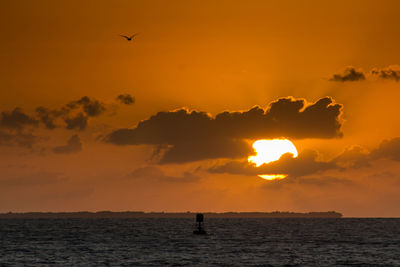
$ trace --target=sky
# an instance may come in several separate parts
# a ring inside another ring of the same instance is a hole
[[[110,210],[183,212],[188,211],[338,211],[349,217],[400,217],[400,123],[399,112],[400,82],[400,23],[398,19],[399,1],[183,1],[98,1],[4,0],[0,5],[0,212]],[[296,158],[287,153],[276,161],[257,167],[247,161],[248,157],[256,154],[251,144],[258,139],[288,138],[300,152]],[[286,174],[284,179],[264,180],[258,174]],[[130,42],[120,36],[140,33]]]

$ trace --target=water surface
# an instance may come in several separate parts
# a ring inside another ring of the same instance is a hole
[[[205,219],[206,230],[211,234],[204,236],[193,235],[194,219],[160,219],[152,218],[140,219],[0,219],[0,266],[166,266],[260,266],[271,265],[275,266],[290,265],[332,266],[365,265],[400,266],[400,219],[305,219],[301,218],[291,219],[274,219],[270,218],[254,219],[229,219],[213,218]]]

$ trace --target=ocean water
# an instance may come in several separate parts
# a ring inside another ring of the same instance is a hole
[[[349,219],[225,219],[205,218],[205,228],[210,235],[204,236],[193,235],[194,219],[163,219],[148,218],[144,219],[0,219],[0,266],[215,266],[281,266],[285,265],[320,266],[344,266],[353,265],[366,266],[400,266],[400,219]]]

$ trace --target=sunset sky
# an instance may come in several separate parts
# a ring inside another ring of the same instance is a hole
[[[400,211],[400,1],[219,1],[211,0],[193,1],[143,1],[5,0],[0,3],[0,212],[45,211],[180,211],[292,211],[299,212],[336,210],[347,216],[400,217]],[[298,157],[286,153],[278,160],[257,167],[247,159],[255,153],[252,147],[254,140],[287,138],[296,146]],[[261,178],[261,174],[285,174],[284,179],[268,180]],[[130,42],[120,36],[140,33]]]

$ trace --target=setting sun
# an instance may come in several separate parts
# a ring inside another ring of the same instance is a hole
[[[298,153],[296,148],[290,140],[284,139],[273,139],[271,140],[258,140],[253,143],[253,147],[257,153],[256,156],[250,156],[248,159],[249,162],[254,163],[258,167],[263,164],[267,164],[274,161],[278,160],[283,154],[290,153],[295,157],[297,157]],[[287,175],[283,174],[273,174],[267,175],[267,174],[257,175],[265,180],[285,179]]]
[[[274,139],[270,140],[259,140],[255,141],[252,145],[256,152],[256,156],[250,156],[247,161],[254,163],[258,167],[265,163],[269,163],[278,160],[284,154],[289,153],[293,154],[293,157],[297,157],[298,153],[296,148],[290,140],[284,139]]]
[[[400,266],[400,225],[400,18],[400,0],[308,0],[304,1],[288,0],[221,0],[128,0],[0,0],[0,179],[0,266],[73,265],[92,266],[105,265],[112,260],[113,266],[189,265],[212,266],[259,266],[300,264],[305,266],[348,265],[371,266]],[[279,222],[265,218],[281,218]],[[327,220],[307,218],[333,218]]]

